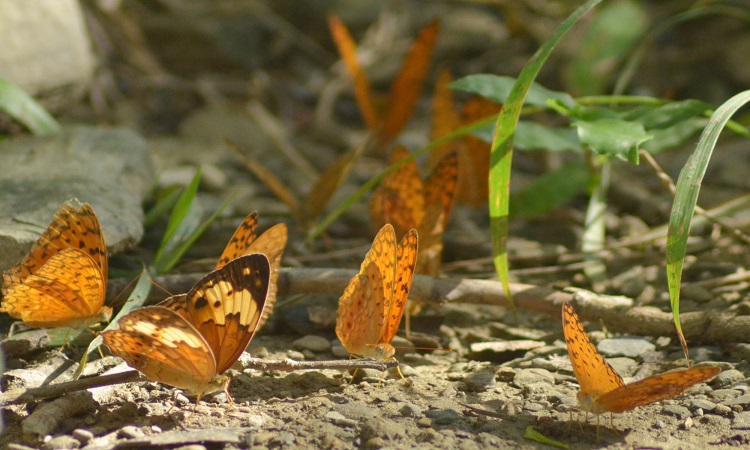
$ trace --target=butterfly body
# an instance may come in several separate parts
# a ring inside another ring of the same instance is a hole
[[[371,249],[366,255],[359,272],[350,282],[340,299],[337,314],[336,333],[344,346],[350,353],[358,356],[383,360],[392,358],[396,352],[391,343],[397,331],[403,314],[416,263],[417,243],[417,230],[411,230],[397,243],[394,228],[387,223],[376,236]]]
[[[210,273],[195,285],[188,293],[170,297],[158,305],[136,309],[119,320],[119,328],[101,333],[112,354],[118,356],[151,379],[183,389],[199,396],[208,393],[227,389],[229,378],[224,375],[245,349],[257,330],[264,307],[270,279],[270,265],[265,255],[256,253],[233,259],[221,268]]]
[[[580,410],[596,414],[607,413],[620,413],[634,408],[677,396],[693,385],[711,378],[720,372],[720,368],[713,366],[695,366],[690,368],[649,377],[633,383],[625,384],[620,376],[602,356],[591,342],[571,304],[566,302],[563,306],[563,329],[570,359],[581,391],[577,394]]]

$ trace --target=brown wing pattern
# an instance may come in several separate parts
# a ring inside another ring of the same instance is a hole
[[[622,378],[604,359],[591,342],[581,323],[577,314],[572,305],[567,302],[563,304],[562,319],[564,335],[575,376],[580,386],[579,399],[586,396],[590,397],[594,400],[605,393],[612,391],[624,385]]]
[[[404,236],[398,245],[398,255],[396,269],[396,278],[395,287],[389,307],[386,311],[387,319],[378,343],[390,345],[398,330],[399,325],[403,315],[411,285],[416,265],[418,246],[418,240],[417,231],[412,229]]]
[[[233,234],[221,255],[216,265],[215,269],[219,269],[232,260],[247,253],[247,251],[251,245],[256,239],[257,235],[258,219],[257,211],[253,211],[246,217]]]
[[[258,237],[250,246],[247,253],[261,253],[266,255],[270,264],[270,280],[266,297],[265,306],[258,324],[259,328],[263,326],[273,312],[275,304],[277,291],[277,284],[282,256],[285,249],[288,237],[287,225],[280,223],[271,227]]]
[[[97,264],[106,283],[108,274],[107,253],[99,221],[90,205],[73,200],[63,203],[57,211],[48,227],[35,243],[27,255],[16,265],[3,274],[3,294],[7,293],[11,287],[22,282],[46,263],[53,255],[66,248],[75,248],[87,252]]]
[[[101,336],[113,355],[121,357],[132,367],[140,371],[151,379],[180,388],[187,389],[194,393],[200,393],[213,379],[217,372],[214,354],[203,336],[184,318],[170,309],[159,306],[153,306],[136,309],[119,320],[119,329],[101,332]]]
[[[621,387],[605,394],[598,398],[595,403],[601,412],[619,413],[658,401],[675,397],[690,387],[711,378],[719,373],[721,369],[714,366],[697,366],[688,369],[656,375]]]
[[[190,322],[204,337],[213,351],[216,358],[217,373],[221,374],[231,366],[245,349],[256,331],[258,322],[263,310],[270,280],[270,269],[268,258],[262,254],[252,254],[234,259],[220,269],[210,273],[194,286],[187,295],[187,309]]]

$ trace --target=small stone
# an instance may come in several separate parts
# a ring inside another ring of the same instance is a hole
[[[718,388],[725,388],[734,385],[734,384],[744,380],[746,378],[743,373],[738,370],[734,369],[725,370],[715,376],[711,382],[711,385]]]
[[[607,360],[610,364],[620,375],[625,377],[633,375],[636,371],[638,364],[634,359],[625,357],[615,357],[613,358],[608,358]]]
[[[496,380],[507,383],[512,381],[516,375],[516,370],[511,367],[507,367],[503,366],[505,367],[500,367],[496,370],[495,374]]]
[[[360,403],[350,403],[335,405],[333,409],[349,419],[359,420],[363,419],[374,418],[380,414],[374,409]]]
[[[690,429],[694,426],[694,422],[692,418],[688,417],[682,425],[685,430],[689,430]]]
[[[308,350],[314,353],[320,353],[325,352],[331,349],[331,343],[326,339],[322,337],[314,335],[307,335],[294,341],[292,345],[294,349],[301,350]]]
[[[128,425],[121,428],[118,432],[118,437],[125,439],[133,439],[143,437],[144,433],[138,428],[132,425]]]
[[[180,393],[178,393],[174,398],[175,403],[179,406],[189,405],[190,401],[184,394]]]
[[[442,409],[440,410],[430,410],[425,412],[425,415],[432,420],[435,424],[442,425],[446,425],[454,423],[462,418],[461,414],[455,410],[451,409]]]
[[[421,428],[430,428],[432,425],[432,421],[430,418],[426,417],[421,417],[417,422],[417,426]]]
[[[80,442],[72,436],[64,435],[55,437],[48,441],[44,443],[42,447],[46,450],[61,450],[76,449],[80,448]]]
[[[348,358],[350,355],[349,351],[337,340],[335,340],[335,342],[331,347],[331,352],[335,357],[340,358]]]
[[[76,429],[72,432],[72,436],[76,439],[82,444],[85,445],[94,439],[94,434],[87,430],[83,429]]]
[[[750,394],[745,394],[747,395],[742,395],[738,397],[724,401],[723,404],[730,407],[736,406],[738,405],[744,407],[742,408],[747,408],[750,404]]]
[[[418,406],[412,403],[406,403],[400,408],[399,412],[402,416],[407,417],[417,417],[422,415],[422,409]]]
[[[463,387],[466,391],[475,392],[482,392],[495,387],[495,370],[491,368],[485,368],[478,371],[471,373],[465,377]]]
[[[276,442],[283,446],[290,447],[294,445],[296,439],[293,433],[284,431],[279,433],[277,437],[271,442]]]
[[[519,388],[523,388],[529,385],[540,382],[549,383],[547,384],[553,385],[555,379],[551,372],[544,369],[536,368],[534,369],[522,369],[517,371],[512,383],[514,385]]]
[[[680,418],[685,418],[691,416],[690,411],[686,407],[678,405],[665,405],[662,409],[662,413]]]
[[[289,350],[286,352],[286,356],[293,360],[302,361],[306,360],[304,354],[298,351],[293,350]]]
[[[716,409],[715,407],[714,412],[715,414],[724,416],[728,415],[732,412],[731,408],[725,405],[721,404],[717,404]]]
[[[365,442],[365,448],[367,448],[378,449],[383,447],[387,445],[386,444],[385,440],[379,437],[373,437]]]
[[[709,393],[711,398],[720,402],[735,398],[740,396],[740,391],[733,389],[715,389]]]
[[[597,347],[598,351],[606,357],[623,356],[631,358],[635,358],[640,357],[648,353],[655,351],[656,346],[647,340],[640,338],[609,338],[601,341]]]
[[[449,397],[449,398],[457,396],[458,392],[452,387],[451,388],[450,386],[446,388],[439,394],[443,397]]]
[[[257,429],[261,428],[266,421],[264,417],[260,415],[250,415],[244,418],[244,419],[247,426],[253,428]]]
[[[336,425],[343,427],[354,427],[357,425],[357,421],[345,417],[337,411],[329,411],[325,416],[327,420]]]
[[[700,409],[704,412],[713,412],[717,405],[717,404],[708,400],[702,399],[689,399],[686,403],[690,409],[695,410]]]
[[[734,415],[731,422],[731,428],[733,429],[746,430],[750,430],[750,412],[739,412]]]

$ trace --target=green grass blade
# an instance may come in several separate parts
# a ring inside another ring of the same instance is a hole
[[[115,329],[119,319],[134,309],[143,306],[153,285],[150,281],[152,277],[145,268],[123,307],[113,319],[111,319],[105,330]],[[79,366],[74,375],[74,379],[78,378],[85,366],[89,354],[97,348],[102,342],[101,336],[97,336],[94,340],[90,342],[88,348],[79,362]]]
[[[20,87],[6,80],[0,79],[0,110],[4,111],[25,126],[33,133],[37,135],[45,135],[54,134],[60,131],[60,126],[54,118],[38,103]]]
[[[737,94],[718,108],[711,117],[708,124],[704,130],[696,147],[683,168],[677,181],[675,197],[669,221],[666,252],[666,262],[667,276],[671,307],[676,328],[686,357],[689,361],[688,350],[681,327],[679,316],[680,284],[690,225],[694,212],[702,181],[714,148],[721,132],[733,114],[740,108],[750,101],[750,90]]]
[[[506,295],[511,300],[510,304],[514,313],[516,309],[509,291],[507,243],[509,220],[509,201],[510,173],[512,158],[512,149],[515,130],[526,95],[539,72],[553,50],[564,35],[584,14],[598,4],[602,0],[590,0],[578,9],[565,20],[535,54],[522,70],[508,95],[506,102],[497,118],[495,135],[491,147],[489,183],[489,210],[494,264]]]

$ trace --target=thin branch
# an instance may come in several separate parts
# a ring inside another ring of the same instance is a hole
[[[33,388],[21,389],[0,393],[0,407],[15,404],[22,404],[44,399],[59,397],[72,392],[105,386],[138,381],[148,381],[137,371],[131,370],[112,374],[92,377]],[[367,359],[337,360],[327,361],[296,361],[288,359],[282,360],[269,360],[253,358],[244,362],[244,369],[253,369],[261,371],[287,371],[332,369],[330,370],[372,369],[384,371],[399,365],[396,359],[382,361]]]

